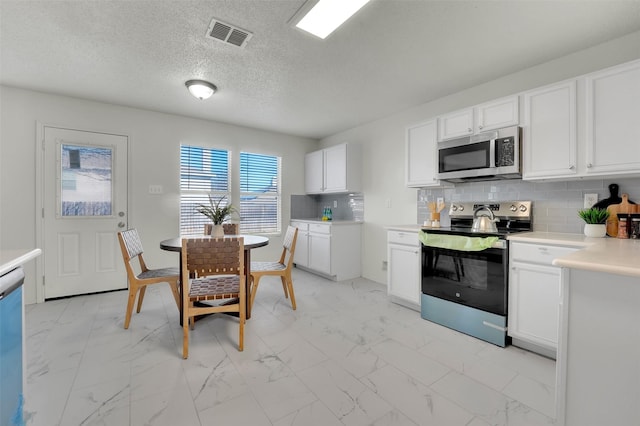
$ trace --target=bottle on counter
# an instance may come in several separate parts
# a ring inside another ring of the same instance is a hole
[[[630,238],[635,239],[639,239],[640,237],[640,214],[631,214],[631,215]]]
[[[327,210],[327,219],[328,221],[332,221],[332,210],[333,209],[329,208]]]
[[[326,207],[323,208],[322,221],[327,221],[328,219],[328,207],[324,206]]]
[[[622,239],[628,239],[629,237],[629,227],[630,223],[629,219],[628,214],[624,213],[620,213],[619,215],[618,213],[618,229],[617,238]]]

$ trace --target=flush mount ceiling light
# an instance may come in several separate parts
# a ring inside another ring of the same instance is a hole
[[[306,13],[295,26],[320,38],[324,39],[371,0],[316,0],[308,0],[296,16]]]
[[[185,84],[191,94],[197,98],[201,100],[207,99],[213,95],[217,91],[217,87],[211,83],[203,80],[188,80]]]

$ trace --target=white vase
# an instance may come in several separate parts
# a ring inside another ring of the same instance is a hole
[[[588,237],[592,237],[599,238],[604,237],[606,234],[606,224],[585,224],[584,231],[584,235]]]
[[[216,238],[220,238],[224,237],[224,228],[222,224],[216,225],[218,224],[214,224],[212,228],[211,235],[212,237]]]

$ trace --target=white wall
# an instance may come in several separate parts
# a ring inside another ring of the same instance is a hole
[[[0,86],[0,249],[34,248],[37,240],[35,232],[36,216],[36,122],[94,131],[113,132],[130,136],[129,185],[131,204],[129,210],[129,226],[138,228],[145,246],[145,256],[151,265],[178,265],[177,254],[161,251],[158,246],[159,241],[178,234],[179,222],[179,143],[191,143],[231,149],[237,155],[241,150],[282,156],[282,222],[285,227],[289,222],[290,194],[304,194],[304,154],[318,148],[318,142],[314,140],[220,123],[83,100],[79,99]],[[270,245],[252,253],[254,260],[271,260],[280,256],[282,236],[271,236]],[[27,303],[35,303],[35,262],[26,267],[28,285],[24,286]],[[163,195],[148,195],[149,184],[163,185]]]
[[[345,142],[358,142],[362,145],[363,168],[363,187],[365,210],[362,247],[363,253],[363,277],[382,283],[386,283],[386,273],[382,268],[382,261],[386,259],[386,233],[385,226],[403,224],[417,224],[417,200],[416,189],[404,188],[404,130],[406,126],[424,121],[441,114],[573,77],[617,64],[640,58],[640,31],[632,34],[481,85],[395,114],[389,117],[330,136],[321,141],[321,146],[325,147]],[[385,208],[385,200],[391,200],[391,208]],[[469,64],[471,73],[474,64]]]

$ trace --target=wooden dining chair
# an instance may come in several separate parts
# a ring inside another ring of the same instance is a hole
[[[136,296],[139,292],[137,308],[136,313],[140,312],[146,289],[148,285],[166,282],[169,285],[178,308],[180,307],[180,300],[178,292],[178,285],[180,273],[178,268],[149,269],[146,264],[143,257],[143,247],[138,233],[136,229],[129,229],[129,230],[118,232],[118,238],[127,273],[129,284],[129,289],[128,300],[124,324],[124,328],[128,330]],[[140,271],[138,274],[133,267],[132,260],[138,258]]]
[[[194,329],[195,316],[216,313],[230,313],[237,312],[239,319],[239,333],[238,350],[243,351],[244,329],[246,314],[246,287],[244,263],[244,237],[231,237],[229,238],[186,238],[182,240],[182,277],[181,284],[183,307],[183,358],[188,359],[189,328]],[[223,300],[227,302],[214,305],[195,302],[219,301]]]
[[[251,262],[250,266],[251,292],[250,303],[252,307],[260,281],[263,276],[280,276],[285,296],[285,298],[290,298],[292,309],[296,311],[296,304],[292,278],[291,274],[298,231],[298,228],[289,225],[283,243],[283,249],[279,261],[275,262]]]

